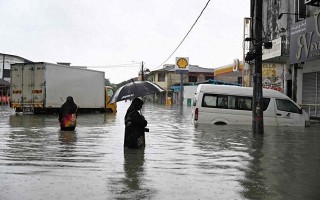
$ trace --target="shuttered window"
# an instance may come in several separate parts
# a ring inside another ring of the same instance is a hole
[[[302,98],[302,102],[304,110],[311,116],[316,117],[320,117],[320,106],[317,106],[317,104],[320,104],[320,74],[319,72],[316,72],[312,73],[307,73],[303,74],[303,86],[302,90],[303,94]]]

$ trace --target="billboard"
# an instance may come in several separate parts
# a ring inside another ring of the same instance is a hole
[[[294,24],[290,27],[290,64],[303,63],[301,62],[309,61],[317,59],[320,59],[320,21],[319,10],[315,15],[304,20],[298,22]]]

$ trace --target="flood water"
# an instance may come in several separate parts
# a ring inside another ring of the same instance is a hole
[[[146,104],[142,112],[148,121],[150,132],[146,134],[146,146],[144,150],[124,150],[123,146],[124,134],[124,115],[131,102],[119,102],[117,114],[79,114],[78,119],[78,125],[75,132],[60,132],[56,115],[13,115],[9,108],[4,106],[0,107],[0,200],[37,200],[92,199],[96,200],[115,199],[252,199],[320,199],[320,123],[313,123],[311,127],[305,128],[278,128],[265,127],[265,134],[261,136],[252,134],[251,126],[201,126],[196,128],[191,125],[191,109],[187,107],[168,107],[161,105]]]

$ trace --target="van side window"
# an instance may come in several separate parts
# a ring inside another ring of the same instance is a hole
[[[217,96],[213,95],[204,95],[202,103],[202,107],[215,107],[217,106],[216,101],[217,103]]]
[[[278,110],[283,111],[294,113],[301,113],[300,109],[292,102],[290,100],[280,99],[276,99],[277,107]]]
[[[219,96],[221,95],[217,96],[217,107],[220,108],[228,108],[228,96]]]
[[[250,97],[239,97],[241,96],[237,97],[237,109],[242,110],[252,110],[252,98]]]
[[[242,96],[224,95],[208,94],[204,94],[201,107],[221,108],[226,109],[243,110],[252,111],[252,97]],[[270,100],[270,98],[263,98],[263,111],[264,111],[268,108]]]
[[[236,109],[236,97],[234,96],[228,96],[228,108],[231,109]]]

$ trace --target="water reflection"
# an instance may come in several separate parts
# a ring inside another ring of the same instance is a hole
[[[13,127],[26,127],[30,128],[34,127],[38,127],[38,128],[46,126],[45,125],[45,117],[41,115],[37,116],[38,115],[20,115],[16,114],[18,115],[11,115],[10,118],[10,126]]]
[[[128,148],[124,149],[124,162],[123,166],[125,174],[125,176],[123,180],[123,182],[126,187],[123,192],[129,194],[131,200],[132,199],[145,199],[148,198],[149,200],[152,194],[150,190],[146,184],[144,182],[145,173],[144,164],[145,160],[144,159],[144,155],[145,151],[144,148],[140,149],[126,149]]]
[[[143,163],[144,165],[144,148],[142,149],[126,149],[128,148],[124,149],[124,165],[125,177],[124,182],[130,190],[140,190],[140,186],[141,182],[140,177],[144,172]]]
[[[247,169],[245,169],[245,179],[241,180],[240,181],[240,182],[243,186],[245,188],[242,193],[243,196],[247,199],[253,199],[251,200],[260,199],[269,199],[267,198],[269,195],[267,186],[265,185],[266,179],[264,172],[263,165],[262,161],[263,163],[264,158],[263,149],[264,135],[256,134],[251,137],[252,142],[251,147],[248,153],[249,153],[251,159],[247,167]]]
[[[77,132],[75,131],[60,131],[59,138],[60,143],[64,145],[75,145],[75,144],[77,140]]]

